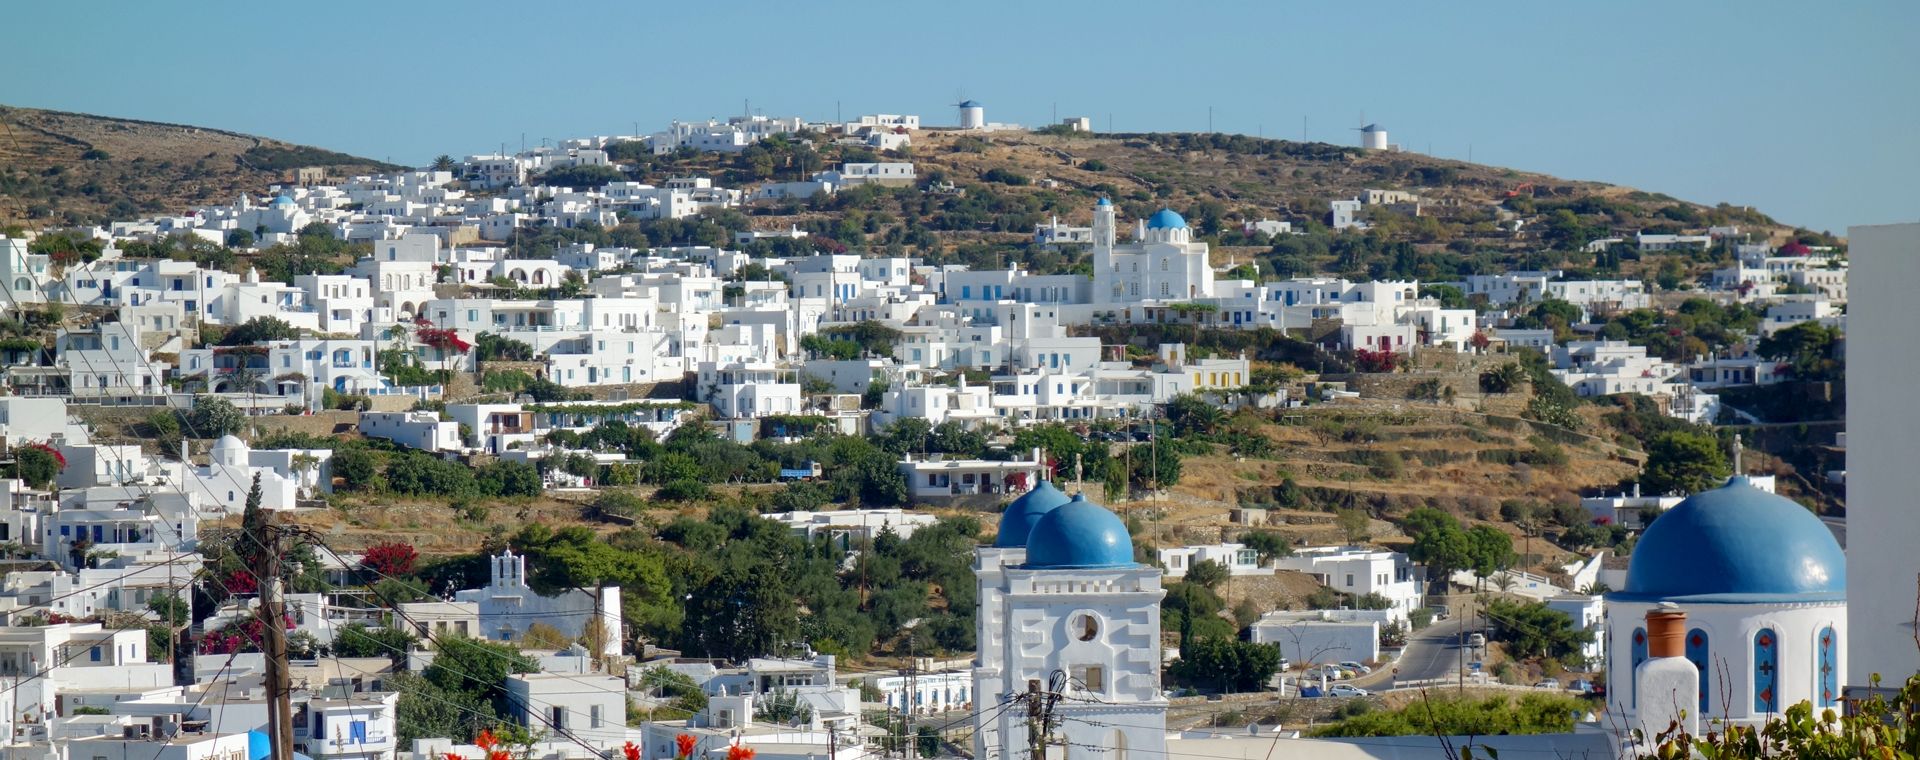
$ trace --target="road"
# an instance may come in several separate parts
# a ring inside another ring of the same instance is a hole
[[[1373,689],[1391,688],[1393,682],[1421,681],[1456,677],[1462,662],[1475,659],[1470,655],[1462,660],[1459,643],[1462,632],[1468,629],[1469,618],[1457,616],[1429,626],[1414,634],[1409,640],[1398,661],[1378,669],[1374,672],[1346,682],[1362,688]]]

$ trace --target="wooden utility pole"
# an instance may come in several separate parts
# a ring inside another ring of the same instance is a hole
[[[280,571],[281,548],[279,532],[261,506],[261,485],[256,474],[243,517],[243,528],[257,551],[252,569],[259,581],[260,593],[258,612],[262,633],[262,645],[266,667],[265,682],[268,704],[268,734],[272,760],[294,760],[292,718],[290,698],[291,686]]]
[[[1029,760],[1045,760],[1045,748],[1043,710],[1043,696],[1038,679],[1030,679],[1028,683],[1027,701]]]

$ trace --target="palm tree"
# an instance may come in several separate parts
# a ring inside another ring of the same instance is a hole
[[[453,171],[458,167],[455,161],[450,155],[442,154],[435,158],[430,169],[437,171]]]

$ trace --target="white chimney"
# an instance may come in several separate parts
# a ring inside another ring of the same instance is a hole
[[[1687,614],[1670,602],[1649,611],[1646,617],[1649,658],[1633,670],[1633,680],[1638,698],[1634,726],[1649,743],[1676,724],[1688,735],[1698,735],[1700,718],[1698,714],[1700,674],[1696,666],[1683,656]]]

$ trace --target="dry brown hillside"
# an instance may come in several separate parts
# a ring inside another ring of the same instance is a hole
[[[0,106],[0,223],[47,225],[134,218],[158,213],[184,213],[196,205],[228,201],[240,192],[259,193],[272,184],[294,180],[293,169],[323,166],[333,176],[372,171],[389,165],[348,155],[252,136],[207,128],[52,111]]]

